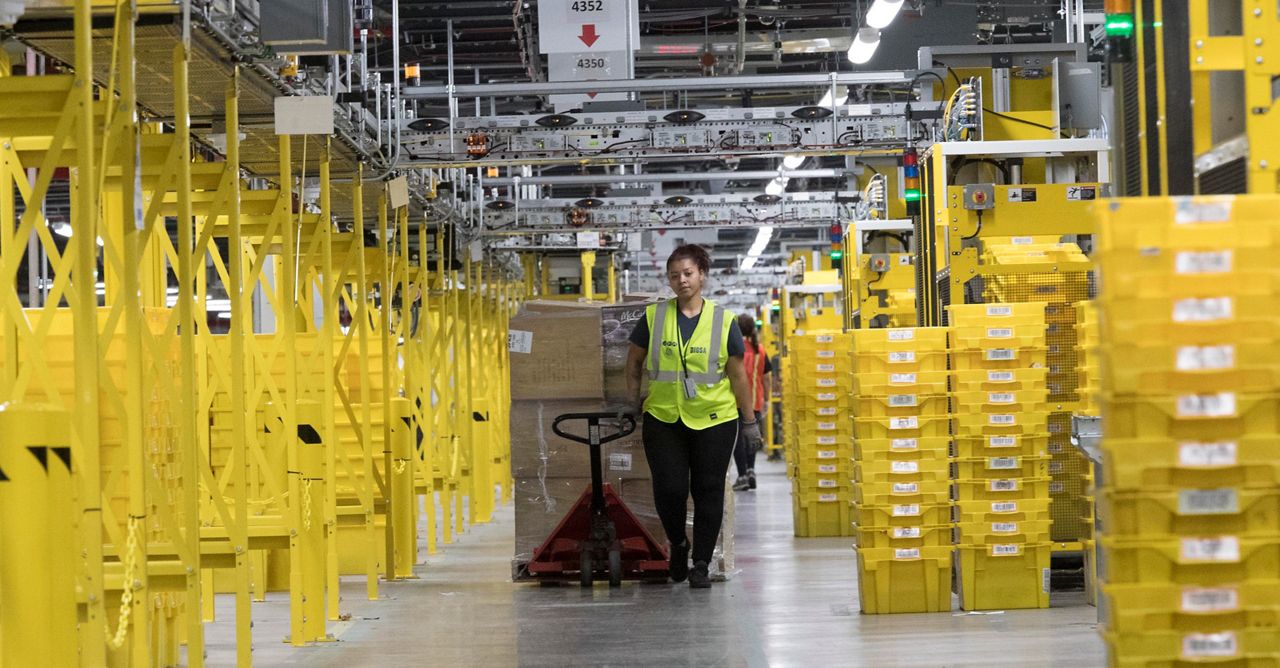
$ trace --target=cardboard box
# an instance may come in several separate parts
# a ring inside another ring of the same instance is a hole
[[[529,352],[515,350],[510,353],[511,369],[511,394],[513,400],[538,399],[604,399],[603,350],[601,335],[601,310],[598,305],[569,302],[531,301],[525,303],[519,314],[511,320],[509,329],[515,332],[528,332]]]
[[[606,401],[546,401],[528,400],[513,402],[510,416],[512,477],[516,479],[545,476],[590,478],[590,448],[586,445],[562,438],[552,431],[553,419],[562,414],[606,411]],[[634,434],[602,445],[602,469],[606,478],[648,480],[650,475],[643,449],[640,430],[638,426]],[[566,422],[563,429],[572,433],[586,434],[586,421]],[[601,426],[604,433],[613,433],[616,427],[610,423]]]

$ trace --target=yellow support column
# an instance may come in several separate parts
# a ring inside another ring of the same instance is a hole
[[[592,275],[593,270],[596,260],[596,251],[582,251],[580,255],[581,267],[580,285],[582,299],[589,301],[594,299],[594,293]]]
[[[77,562],[79,550],[75,524],[77,512],[72,474],[71,415],[62,409],[11,406],[0,412],[0,593],[0,666],[43,666],[54,667],[82,665],[77,637]]]
[[[394,573],[389,567],[389,577],[395,579],[408,579],[414,577],[414,568],[417,558],[417,536],[414,508],[417,502],[414,490],[415,467],[413,423],[410,400],[403,398],[397,398],[390,401],[392,417],[391,443],[393,462],[391,473],[391,517],[388,532],[394,532]]]
[[[618,294],[616,272],[616,268],[613,254],[608,255],[607,274],[607,287],[608,303],[613,304],[618,303]]]
[[[285,433],[285,437],[292,439],[297,453],[297,485],[290,487],[299,491],[298,502],[290,505],[298,507],[298,524],[290,539],[290,595],[296,608],[291,607],[291,644],[298,646],[313,642],[334,640],[326,630],[326,555],[328,535],[333,528],[325,522],[325,501],[329,494],[327,451],[321,432],[324,419],[324,407],[312,400],[297,404],[297,430]]]

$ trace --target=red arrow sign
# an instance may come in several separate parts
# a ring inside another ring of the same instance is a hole
[[[599,93],[593,92],[589,92],[585,94],[591,99],[594,99],[598,94]]]
[[[599,38],[596,32],[596,28],[594,24],[584,24],[579,39],[589,48],[593,46]]]

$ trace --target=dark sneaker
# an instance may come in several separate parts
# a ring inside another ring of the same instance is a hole
[[[731,488],[735,491],[743,491],[753,488],[752,479],[746,476],[738,477]]]
[[[709,575],[709,568],[707,562],[696,562],[688,574],[689,584],[691,588],[711,588],[711,581]]]
[[[669,571],[669,576],[672,582],[677,583],[685,581],[689,576],[689,555],[690,545],[687,540],[680,545],[672,545],[670,550]]]
[[[747,470],[747,477],[748,489],[753,490],[757,489],[757,479],[754,470]]]

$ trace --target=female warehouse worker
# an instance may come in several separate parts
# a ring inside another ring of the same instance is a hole
[[[626,375],[632,411],[639,415],[642,374],[649,375],[649,393],[643,404],[643,441],[652,476],[656,508],[670,543],[670,575],[673,582],[688,580],[692,588],[710,587],[708,567],[722,523],[725,476],[740,430],[755,449],[763,443],[755,417],[753,395],[743,362],[744,342],[733,315],[701,295],[710,267],[710,257],[702,247],[686,245],[678,247],[666,261],[667,279],[677,298],[649,306],[631,336]],[[693,569],[689,568],[690,544],[685,531],[687,500],[691,493],[694,506],[692,553]]]
[[[737,322],[745,340],[744,366],[752,389],[754,406],[754,415],[757,425],[762,418],[772,371],[772,365],[764,348],[759,341],[754,317],[749,314],[738,315]],[[734,491],[756,490],[757,484],[754,468],[757,450],[741,434],[734,455],[734,461],[737,469],[738,477],[733,486]]]

